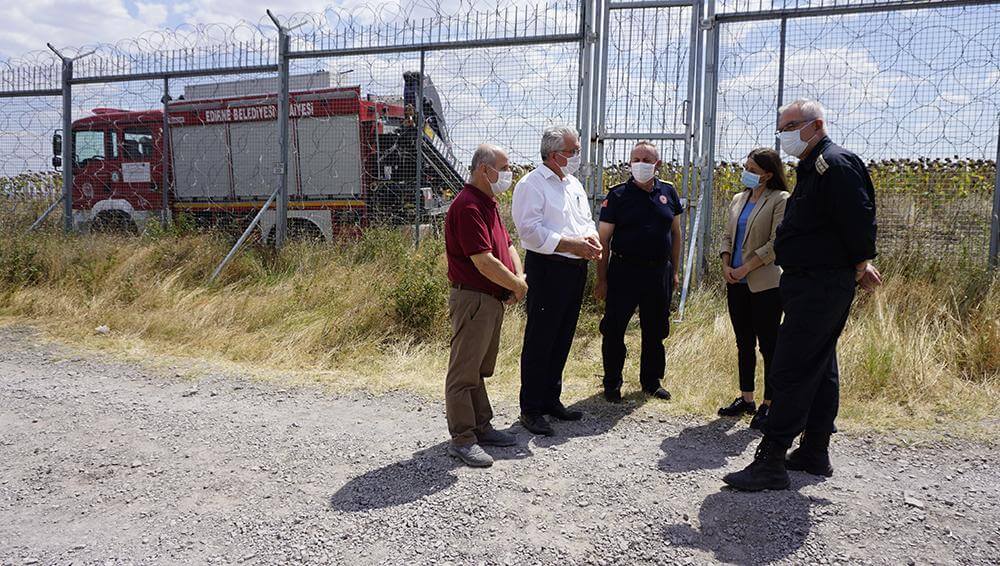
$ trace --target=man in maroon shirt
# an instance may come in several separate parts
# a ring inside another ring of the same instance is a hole
[[[506,153],[494,146],[480,145],[472,157],[470,183],[466,184],[451,204],[445,220],[445,234],[448,275],[452,287],[449,299],[449,311],[453,331],[449,364],[445,382],[446,415],[452,439],[448,453],[472,467],[492,466],[493,460],[480,446],[512,446],[516,441],[513,435],[495,430],[490,424],[493,414],[483,379],[494,372],[505,305],[517,302],[525,296],[527,288],[520,259],[499,213],[496,196],[510,188],[511,173]]]

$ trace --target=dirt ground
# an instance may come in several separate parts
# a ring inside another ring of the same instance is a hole
[[[50,344],[28,327],[0,328],[0,564],[192,564],[196,563],[467,564],[1000,564],[1000,456],[990,446],[955,439],[908,442],[886,436],[836,436],[833,449],[837,474],[826,480],[794,472],[791,491],[744,494],[723,489],[720,476],[747,463],[758,439],[743,421],[652,418],[632,414],[641,397],[620,406],[605,405],[598,395],[575,404],[588,414],[580,423],[558,423],[555,438],[534,438],[515,425],[519,446],[492,450],[497,465],[487,470],[464,469],[446,455],[444,405],[396,393],[388,396],[336,395],[317,387],[295,387],[252,380],[226,369],[191,378]],[[516,419],[516,407],[497,406],[496,426],[507,429]]]

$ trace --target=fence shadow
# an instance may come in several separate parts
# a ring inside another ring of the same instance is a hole
[[[810,513],[811,507],[829,505],[831,501],[800,494],[799,489],[822,482],[825,478],[804,474],[792,473],[792,485],[789,490],[773,492],[745,493],[726,488],[707,497],[700,506],[697,529],[686,522],[667,526],[661,533],[672,545],[711,552],[717,561],[741,565],[767,564],[790,557],[802,546],[812,527]]]
[[[548,417],[556,432],[552,437],[534,436],[534,444],[540,447],[550,447],[563,444],[572,438],[603,435],[610,431],[623,419],[648,401],[647,395],[641,392],[634,392],[625,396],[622,403],[610,403],[604,399],[603,393],[599,392],[591,396],[569,405],[568,409],[581,411],[585,414],[581,421],[561,421]]]
[[[659,470],[670,473],[677,473],[720,468],[724,466],[728,459],[742,454],[752,440],[759,437],[758,433],[746,427],[745,420],[732,418],[719,418],[700,426],[684,428],[676,437],[666,438],[660,446],[664,454],[659,463]],[[729,433],[735,426],[742,427],[734,433]]]
[[[453,472],[464,465],[447,454],[448,441],[414,453],[411,458],[370,471],[349,481],[329,498],[329,504],[332,509],[345,512],[357,512],[398,506],[416,501],[448,489],[459,480]],[[497,460],[513,460],[526,458],[532,455],[527,443],[529,439],[521,429],[510,429],[510,433],[518,433],[518,444],[512,447],[486,447],[485,450]],[[477,470],[489,474],[489,470]]]

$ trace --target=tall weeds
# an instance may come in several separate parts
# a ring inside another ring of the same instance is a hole
[[[227,249],[228,242],[208,234],[153,231],[141,237],[94,236],[67,238],[50,232],[26,237],[7,231],[0,240],[0,313],[10,320],[32,321],[63,339],[113,349],[142,347],[145,351],[199,357],[320,376],[336,387],[362,387],[377,390],[402,388],[435,397],[441,391],[448,347],[447,288],[442,241],[432,238],[414,252],[411,242],[396,231],[370,229],[357,241],[337,246],[296,242],[277,255],[264,247],[250,247],[236,258],[214,285],[206,279]],[[1000,394],[1000,284],[972,260],[929,261],[923,257],[880,258],[887,279],[884,288],[873,294],[860,294],[840,347],[843,422],[849,427],[885,428],[943,426],[981,431],[996,424],[995,400]],[[675,324],[668,340],[668,373],[665,384],[675,395],[670,404],[649,404],[643,410],[710,415],[737,393],[735,347],[720,283],[692,293],[683,323]],[[600,386],[600,307],[587,299],[567,369],[565,388],[568,401],[596,394]],[[519,355],[524,321],[520,308],[508,309],[497,372],[489,385],[498,402],[516,403]],[[637,330],[629,336],[630,355],[626,368],[626,388],[638,389]],[[94,336],[94,327],[108,324],[111,336]]]

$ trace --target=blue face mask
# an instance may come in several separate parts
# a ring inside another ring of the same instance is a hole
[[[757,187],[760,183],[760,175],[756,174],[744,169],[741,175],[741,181],[743,185],[747,188],[752,189]]]

